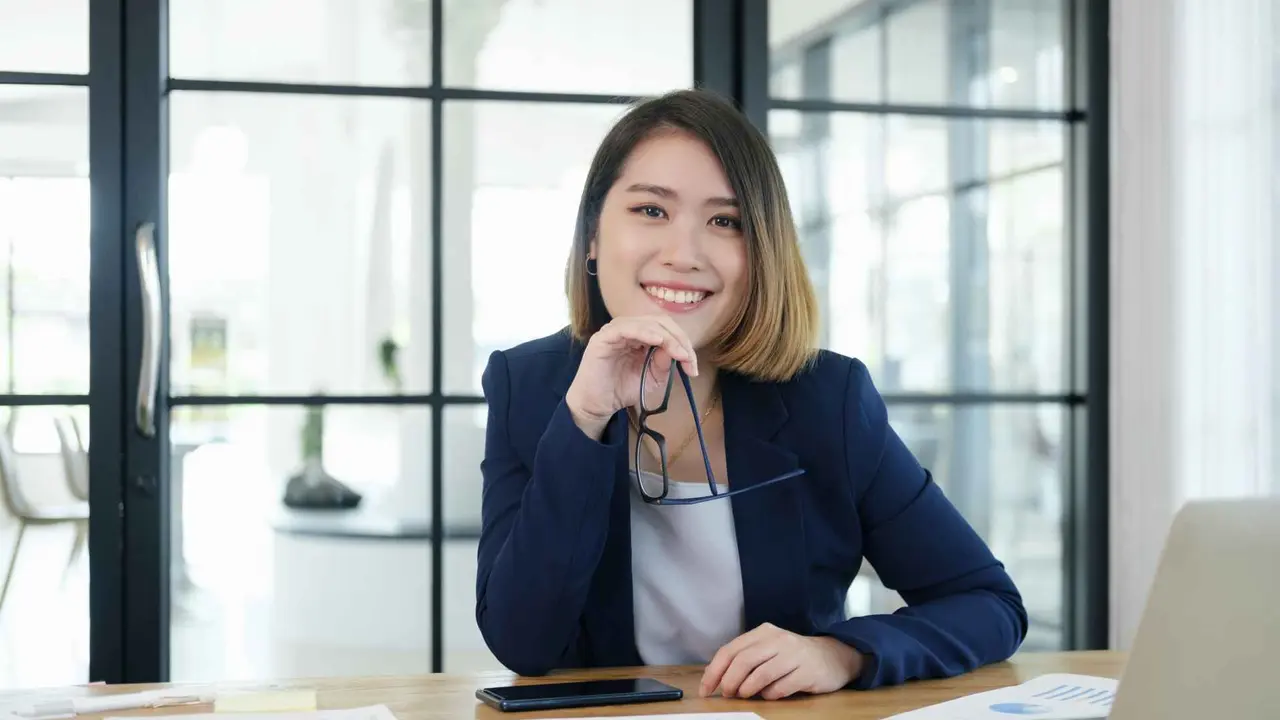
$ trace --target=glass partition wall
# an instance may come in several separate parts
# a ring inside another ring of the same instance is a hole
[[[823,344],[866,361],[890,404],[893,423],[1022,585],[1033,619],[1028,648],[1089,647],[1105,642],[1105,569],[1093,562],[1105,544],[1105,448],[1091,441],[1106,418],[1097,365],[1105,360],[1105,296],[1096,292],[1099,248],[1097,146],[1106,147],[1086,78],[1104,51],[1105,3],[1027,0],[888,0],[783,2],[716,0],[322,0],[302,11],[287,0],[65,0],[36,4],[0,1],[0,420],[5,519],[0,524],[0,570],[15,567],[0,605],[0,687],[104,681],[204,680],[496,669],[473,621],[485,409],[478,379],[489,354],[566,324],[561,277],[582,180],[597,142],[631,101],[681,87],[708,86],[735,100],[770,137],[779,155],[823,309]],[[867,568],[849,596],[850,613],[889,612],[900,602]],[[62,512],[57,522],[29,523],[32,507]]]

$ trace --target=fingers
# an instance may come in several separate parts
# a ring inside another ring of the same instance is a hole
[[[738,686],[736,696],[744,698],[751,698],[768,689],[775,692],[785,689],[785,685],[781,684],[783,679],[795,673],[799,666],[798,660],[794,654],[784,653],[779,652],[750,672],[744,681]],[[786,695],[778,695],[774,696],[766,694],[767,699],[776,699]],[[727,688],[724,694],[728,695]]]
[[[687,355],[683,362],[687,374],[697,376],[697,360],[696,351],[689,337],[682,327],[671,317],[663,315],[655,318],[686,351]]]
[[[673,358],[682,363],[687,373],[696,375],[696,354],[692,345],[685,332],[674,321],[667,317],[659,317],[633,318],[632,321],[643,326],[652,326],[663,336],[663,341],[660,346]]]
[[[750,697],[741,691],[746,680],[752,673],[777,657],[779,649],[775,643],[765,642],[758,642],[742,650],[736,654],[726,670],[720,683],[720,689],[722,697]]]
[[[765,624],[741,635],[719,649],[705,669],[700,688],[700,692],[704,696],[709,695],[721,686],[723,678],[731,663],[738,654],[761,639],[772,626]]]
[[[615,345],[620,342],[629,344],[634,342],[663,349],[671,358],[680,362],[688,374],[697,376],[697,361],[695,349],[684,330],[672,319],[666,316],[632,317],[615,319],[606,326],[610,332],[609,340]]]
[[[639,325],[614,321],[606,325],[598,335],[610,344],[616,346],[648,346],[665,347],[669,341],[667,335],[661,327],[657,327],[651,324]]]
[[[788,697],[806,690],[804,680],[800,671],[797,669],[786,674],[769,685],[760,693],[763,698],[769,700],[776,700]]]
[[[778,699],[801,693],[820,693],[833,692],[846,686],[861,671],[861,658],[855,651],[831,638],[802,636],[766,623],[723,646],[706,668],[700,689],[703,697],[708,696],[718,687],[723,697]]]

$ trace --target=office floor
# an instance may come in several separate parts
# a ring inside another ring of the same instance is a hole
[[[64,584],[63,573],[75,531],[68,527],[28,527],[8,596],[0,613],[0,689],[83,682],[87,674],[89,621],[88,614],[88,563],[86,554],[68,573]]]

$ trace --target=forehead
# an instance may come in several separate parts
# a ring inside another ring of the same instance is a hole
[[[636,183],[665,186],[674,190],[680,195],[700,198],[713,197],[732,197],[733,193],[724,170],[719,161],[706,144],[688,133],[677,131],[667,131],[654,134],[637,144],[624,164],[617,185],[624,188]]]

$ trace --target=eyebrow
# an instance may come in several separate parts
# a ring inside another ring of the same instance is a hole
[[[663,186],[645,183],[637,183],[629,186],[626,191],[652,194],[663,198],[674,199],[678,197],[678,193],[674,189]],[[737,208],[740,204],[734,197],[711,197],[704,203],[708,206],[731,207]]]

